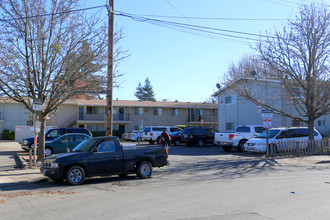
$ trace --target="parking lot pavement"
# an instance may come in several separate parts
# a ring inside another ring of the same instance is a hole
[[[21,168],[21,163],[28,160],[28,154],[22,151],[18,142],[10,141],[0,141],[0,188],[13,185],[27,184],[42,181],[46,179],[40,172],[38,167],[29,170],[27,166],[25,168]],[[197,156],[194,163],[198,163],[198,157],[215,157],[219,160],[222,160],[224,163],[229,160],[238,162],[246,160],[258,160],[262,159],[267,160],[263,155],[247,153],[229,152],[224,152],[221,147],[217,146],[201,147],[187,147],[185,144],[180,146],[171,146],[170,151],[170,160],[175,160],[182,155],[191,156]],[[309,156],[307,157],[279,158],[272,158],[273,163],[277,163],[284,167],[286,166],[307,166],[311,168],[317,166],[330,166],[330,156]],[[151,145],[147,143],[142,143],[141,147],[158,146],[160,145]],[[15,155],[17,154],[21,154],[20,158]],[[129,142],[127,144],[133,144],[135,143]]]

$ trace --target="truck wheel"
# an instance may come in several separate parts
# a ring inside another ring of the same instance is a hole
[[[178,146],[181,144],[180,140],[175,140],[175,145]]]
[[[244,146],[247,141],[248,140],[241,140],[238,145],[238,151],[241,152],[245,151],[244,148]]]
[[[230,152],[232,148],[231,146],[222,146],[223,150],[227,152]]]
[[[158,143],[156,144],[161,144],[161,137],[158,137],[156,142]]]
[[[152,166],[149,162],[145,161],[142,161],[137,167],[137,176],[142,179],[149,178],[151,177],[152,173]]]
[[[45,150],[45,157],[51,156],[53,154],[53,150],[49,147],[46,147]]]
[[[66,179],[69,184],[73,185],[77,185],[82,184],[85,178],[85,173],[84,169],[79,166],[73,166],[67,171],[66,175]]]
[[[204,140],[200,139],[198,141],[198,145],[199,147],[203,147],[205,145]]]
[[[150,144],[154,144],[156,142],[154,141],[149,141]]]

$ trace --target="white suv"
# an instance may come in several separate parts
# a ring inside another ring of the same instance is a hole
[[[142,140],[147,141],[151,144],[154,144],[156,141],[159,145],[161,142],[161,136],[160,138],[161,133],[165,130],[169,133],[178,131],[182,131],[182,129],[178,127],[166,126],[146,126],[143,131]]]
[[[289,144],[298,141],[307,141],[309,138],[309,129],[306,127],[290,127],[288,128],[275,128],[269,129],[268,136],[269,134],[269,145],[274,147],[274,151],[276,152],[284,150],[288,150],[289,147],[291,150],[295,150],[296,144]],[[258,136],[247,141],[244,147],[245,151],[267,153],[266,138],[267,133],[265,131]],[[319,132],[315,128],[314,133],[314,140],[321,141],[322,137]],[[302,149],[307,148],[307,145],[303,144],[304,145],[299,147]]]

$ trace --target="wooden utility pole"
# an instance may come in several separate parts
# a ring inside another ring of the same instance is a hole
[[[107,87],[107,96],[106,117],[106,133],[107,137],[112,135],[113,115],[113,59],[114,29],[114,0],[109,0],[109,5],[107,5],[108,15],[108,66]]]

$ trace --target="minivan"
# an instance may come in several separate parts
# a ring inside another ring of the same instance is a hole
[[[268,130],[269,145],[273,147],[274,151],[276,152],[284,150],[295,150],[296,146],[295,144],[289,144],[295,141],[308,141],[309,137],[309,129],[306,127],[290,127],[288,128],[273,128]],[[247,141],[244,147],[245,151],[267,153],[267,146],[266,142],[267,130],[258,135],[258,136]],[[314,128],[314,140],[321,141],[322,137],[320,133]],[[302,149],[307,148],[307,144],[300,146]]]

